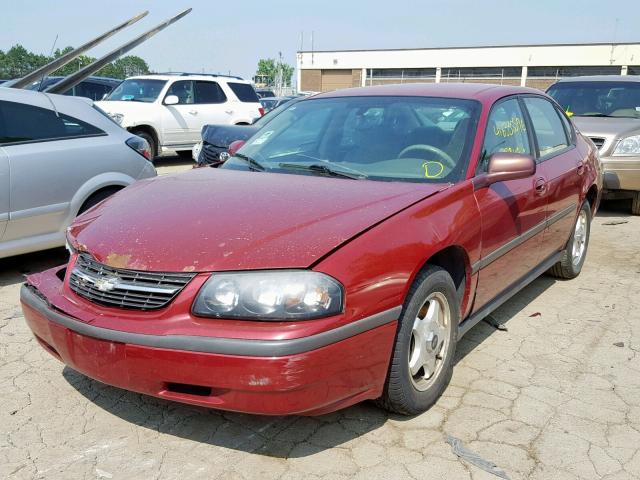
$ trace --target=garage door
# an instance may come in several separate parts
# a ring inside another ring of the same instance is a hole
[[[321,81],[322,91],[330,91],[338,89],[347,88],[352,87],[352,69],[347,69],[345,70],[322,70],[322,83]]]

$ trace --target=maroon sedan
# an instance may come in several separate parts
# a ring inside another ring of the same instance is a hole
[[[104,383],[176,401],[229,410],[267,414],[321,414],[371,398],[395,413],[415,414],[435,403],[451,377],[457,340],[474,325],[543,272],[570,279],[579,274],[586,257],[591,219],[599,204],[602,181],[596,148],[575,129],[554,100],[533,89],[482,85],[431,84],[376,87],[329,92],[294,104],[252,137],[225,165],[139,182],[81,215],[67,232],[71,257],[68,265],[30,276],[20,293],[25,317],[41,346],[70,367]]]

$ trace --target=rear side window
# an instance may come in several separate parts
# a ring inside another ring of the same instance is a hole
[[[90,124],[61,113],[57,114],[52,110],[14,102],[0,101],[0,145],[8,145],[22,143],[56,140],[100,135],[104,136],[105,132]]]
[[[215,82],[207,81],[195,81],[195,103],[200,104],[217,104],[226,102],[227,98],[219,84]]]
[[[568,147],[570,143],[567,137],[564,126],[556,109],[553,104],[544,98],[532,97],[525,97],[524,102],[532,122],[534,131],[538,144],[540,160],[543,160],[551,155]]]
[[[86,82],[82,82],[75,87],[75,96],[85,97],[95,101],[100,100],[107,94],[111,92],[112,88],[111,86],[101,84],[92,82],[84,81]]]
[[[259,98],[254,89],[252,85],[248,84],[240,83],[229,82],[228,84],[231,89],[241,102],[254,103],[259,102]]]
[[[482,153],[481,161],[479,167],[479,172],[486,172],[489,158],[493,153],[502,152],[511,152],[525,154],[531,154],[532,152],[525,123],[523,114],[517,99],[513,98],[501,102],[495,105],[492,109],[488,119]]]

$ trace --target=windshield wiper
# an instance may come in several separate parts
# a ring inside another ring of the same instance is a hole
[[[354,171],[350,172],[336,169],[324,164],[311,164],[311,165],[292,163],[280,163],[279,167],[284,169],[308,171],[330,176],[352,179],[357,180],[368,178],[366,174]]]
[[[592,113],[588,114],[575,114],[572,116],[583,117],[612,117],[612,115],[610,115],[602,113]]]
[[[233,157],[239,158],[247,162],[251,169],[255,171],[265,171],[266,169],[265,167],[256,160],[244,154],[239,153],[235,153]]]

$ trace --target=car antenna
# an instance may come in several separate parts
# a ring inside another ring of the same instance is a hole
[[[43,71],[43,74],[39,85],[38,86],[38,91],[42,91],[43,86],[46,75],[46,71]],[[50,55],[48,56],[52,57],[58,38],[58,34],[57,33],[51,48]]]

